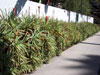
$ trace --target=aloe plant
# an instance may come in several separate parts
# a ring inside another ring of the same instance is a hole
[[[5,17],[1,17],[0,22],[0,74],[3,75],[8,75],[6,74],[13,75],[19,75],[25,73],[31,72],[37,69],[40,65],[44,63],[48,63],[50,59],[57,55],[59,55],[63,52],[62,51],[66,49],[66,47],[72,46],[74,44],[83,40],[92,35],[100,30],[100,28],[99,26],[88,23],[68,23],[56,20],[50,19],[48,19],[45,23],[45,19],[43,18],[37,18],[36,16],[32,16],[28,15],[29,16],[23,16],[22,18],[14,17],[10,16],[12,15],[6,15]]]

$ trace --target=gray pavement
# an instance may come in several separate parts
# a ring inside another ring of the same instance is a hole
[[[91,37],[90,37],[84,41],[73,46],[62,53],[61,56],[57,57],[55,57],[51,60],[49,64],[45,64],[40,66],[39,69],[31,74],[28,75],[96,75],[98,74],[98,70],[100,66],[100,32],[99,32],[97,33]]]

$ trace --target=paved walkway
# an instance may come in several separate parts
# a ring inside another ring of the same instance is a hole
[[[31,74],[28,75],[97,75],[100,64],[100,32],[98,33],[97,33],[93,36],[82,42],[77,44],[63,52],[61,56],[53,58],[50,62],[49,64],[45,64],[40,67],[37,71]]]

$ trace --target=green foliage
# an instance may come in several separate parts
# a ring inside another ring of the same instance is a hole
[[[90,15],[90,7],[89,0],[64,0],[62,1],[63,5],[62,3],[63,8],[68,9],[66,10],[72,11],[83,14]]]
[[[100,10],[100,0],[90,0],[91,10],[91,14],[94,18],[94,22],[98,24],[100,24],[100,12],[99,14]]]
[[[62,51],[66,49],[66,47],[68,47],[87,38],[88,37],[99,31],[100,29],[97,25],[95,25],[88,23],[68,23],[51,19],[50,21],[49,19],[47,23],[44,22],[46,21],[42,18],[37,18],[34,16],[30,16],[19,18],[14,17],[12,18],[9,16],[4,17],[6,18],[2,17],[0,20],[0,74],[3,75],[22,75],[20,74],[31,72],[37,69],[40,65],[44,63],[48,63],[48,61],[52,58],[57,55],[60,55]]]

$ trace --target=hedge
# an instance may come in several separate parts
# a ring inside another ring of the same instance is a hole
[[[42,18],[38,18],[34,16],[28,16],[20,18],[7,16],[8,17],[1,17],[0,22],[0,75],[20,75],[24,73],[28,73],[33,71],[37,69],[40,65],[44,63],[48,63],[50,59],[54,57],[54,56],[58,56],[67,48],[83,40],[92,35],[100,30],[100,28],[98,25],[84,22],[80,23],[68,23],[51,19],[44,20],[46,19]]]

